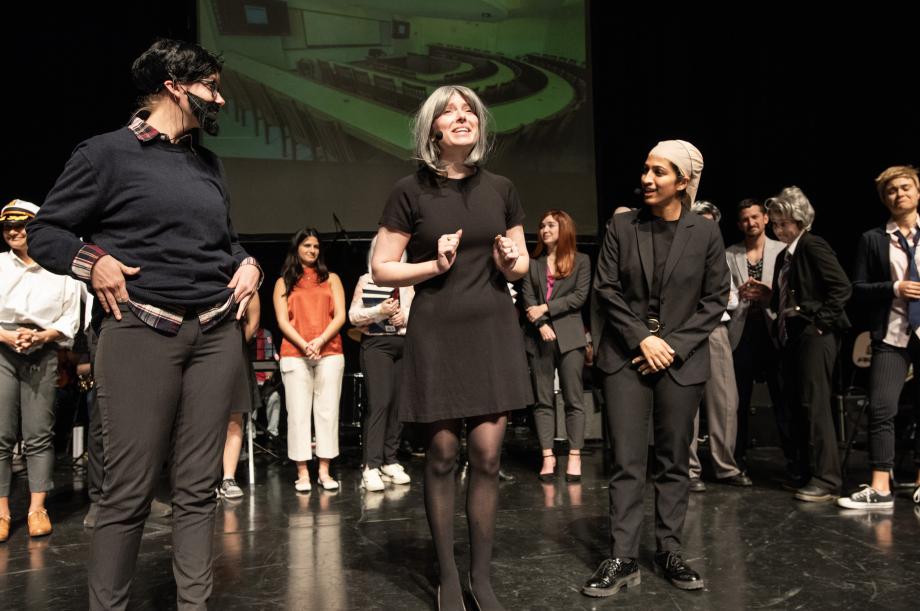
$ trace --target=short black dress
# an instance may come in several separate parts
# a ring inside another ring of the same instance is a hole
[[[417,285],[408,323],[398,399],[400,421],[427,422],[500,413],[525,407],[531,398],[523,338],[507,283],[491,258],[495,236],[525,221],[517,192],[509,180],[481,169],[466,179],[438,179],[425,168],[396,182],[379,224],[412,235],[406,251],[409,263],[436,260],[439,236],[464,230],[452,269]]]

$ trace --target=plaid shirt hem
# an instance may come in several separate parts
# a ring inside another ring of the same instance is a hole
[[[136,317],[149,326],[170,335],[177,335],[188,310],[180,307],[162,307],[139,303],[129,300],[128,304],[129,308]],[[225,303],[219,304],[198,312],[197,317],[202,331],[206,332],[220,323],[231,313],[235,302],[232,294]]]
[[[105,250],[95,245],[90,244],[86,244],[78,251],[71,264],[71,272],[77,278],[84,281],[89,281],[91,278],[92,268],[99,259],[107,255]]]

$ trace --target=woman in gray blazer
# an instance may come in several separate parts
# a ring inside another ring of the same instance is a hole
[[[551,210],[543,214],[538,231],[538,241],[530,262],[529,273],[523,277],[522,294],[529,324],[526,343],[535,395],[534,417],[544,460],[539,476],[542,481],[553,481],[557,463],[553,453],[555,423],[554,372],[558,369],[566,416],[566,429],[569,445],[569,457],[566,472],[566,481],[581,481],[580,453],[584,443],[585,418],[582,375],[585,359],[586,339],[581,310],[587,299],[591,282],[589,258],[576,250],[576,231],[574,222],[565,211]]]

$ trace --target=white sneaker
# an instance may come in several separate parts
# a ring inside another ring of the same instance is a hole
[[[295,489],[299,492],[307,492],[311,491],[311,486],[310,481],[308,477],[296,480],[294,484]]]
[[[318,481],[319,485],[326,491],[334,491],[339,489],[339,483],[334,479],[330,478],[328,479],[319,478]]]
[[[385,490],[385,485],[381,478],[380,471],[376,468],[372,469],[364,469],[362,476],[362,485],[366,490],[374,492]]]
[[[381,477],[383,481],[387,481],[396,484],[409,484],[411,480],[410,476],[405,471],[402,465],[396,463],[388,465],[384,465],[380,467]]]

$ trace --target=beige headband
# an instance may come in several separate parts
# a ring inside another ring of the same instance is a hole
[[[686,190],[690,200],[691,205],[695,200],[698,189],[704,163],[701,152],[692,144],[683,140],[669,140],[660,142],[650,151],[649,155],[664,158],[675,164],[680,170],[682,175],[690,180]]]

